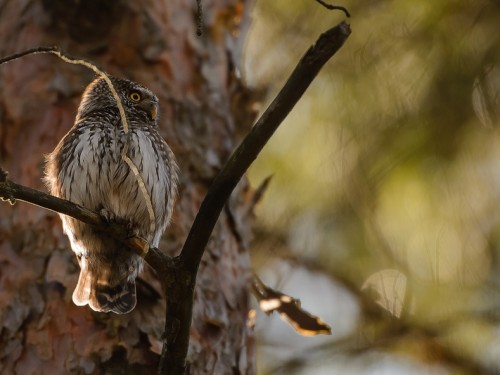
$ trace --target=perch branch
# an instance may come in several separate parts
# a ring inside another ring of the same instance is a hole
[[[7,179],[7,172],[2,170],[0,166],[0,199],[14,204],[17,200],[26,202],[52,211],[70,216],[105,231],[131,249],[144,257],[155,270],[161,269],[158,260],[167,257],[157,249],[150,248],[151,255],[145,253],[143,249],[147,245],[147,241],[139,237],[129,237],[125,228],[121,225],[117,223],[109,223],[97,213],[93,211],[67,200],[59,198],[43,192],[18,184]]]

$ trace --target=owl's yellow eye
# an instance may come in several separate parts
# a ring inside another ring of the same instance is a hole
[[[139,102],[141,100],[141,96],[140,94],[136,92],[132,92],[130,95],[130,99],[134,101],[135,102]]]

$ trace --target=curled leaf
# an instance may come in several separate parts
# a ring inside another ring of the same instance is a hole
[[[253,292],[259,303],[260,308],[268,315],[275,311],[279,313],[281,318],[287,322],[300,334],[306,336],[312,336],[320,334],[331,334],[331,327],[325,323],[318,317],[311,314],[302,308],[300,300],[294,298],[271,288],[266,285],[254,274],[252,285]]]

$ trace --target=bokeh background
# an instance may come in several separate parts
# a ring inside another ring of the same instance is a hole
[[[332,326],[332,336],[301,337],[275,314],[270,317],[258,312],[256,330],[259,341],[258,374],[477,374],[500,373],[500,263],[500,120],[500,1],[488,0],[411,1],[407,0],[341,1],[335,4],[346,6],[353,15],[349,21],[353,31],[346,44],[326,66],[250,170],[250,181],[256,187],[270,174],[273,178],[257,210],[258,226],[251,250],[255,270],[268,285],[302,300],[302,306]],[[314,1],[258,0],[254,8],[252,25],[245,53],[245,77],[249,84],[267,93],[262,109],[275,95],[303,53],[322,32],[344,19],[342,12],[330,12]]]

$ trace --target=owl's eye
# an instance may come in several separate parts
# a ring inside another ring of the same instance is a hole
[[[130,95],[130,99],[135,102],[139,102],[141,99],[141,95],[137,92],[132,92]]]

